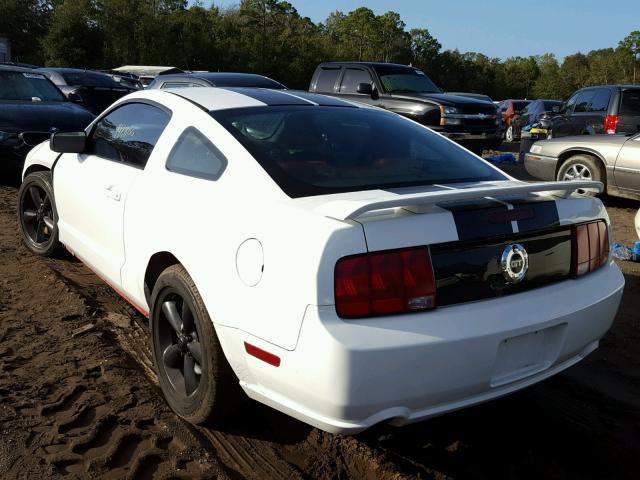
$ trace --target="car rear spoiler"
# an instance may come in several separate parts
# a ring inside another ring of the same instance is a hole
[[[490,185],[492,186],[451,189],[394,196],[390,198],[354,200],[337,200],[328,202],[317,207],[316,211],[322,215],[340,220],[356,219],[366,212],[397,207],[417,207],[455,201],[479,199],[489,197],[508,196],[542,192],[546,192],[564,199],[577,190],[582,189],[595,190],[599,193],[603,191],[603,183],[595,181],[557,181],[559,182],[511,183],[505,186]]]

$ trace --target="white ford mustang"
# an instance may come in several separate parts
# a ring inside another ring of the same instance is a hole
[[[195,424],[229,415],[243,389],[250,397],[330,432],[355,433],[382,421],[402,425],[504,395],[556,374],[592,352],[613,321],[625,282],[609,254],[609,219],[600,199],[575,193],[575,189],[602,189],[598,182],[520,183],[447,139],[414,122],[388,112],[307,93],[231,88],[138,91],[118,101],[81,133],[58,133],[28,154],[19,197],[19,219],[26,245],[36,254],[51,255],[61,243],[149,318],[155,363],[166,400],[179,415]]]

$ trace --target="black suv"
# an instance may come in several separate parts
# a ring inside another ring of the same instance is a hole
[[[495,105],[490,102],[466,97],[445,94],[419,69],[404,65],[373,62],[330,62],[320,64],[315,71],[308,91],[335,96],[383,108],[410,118],[462,144],[473,151],[480,152],[484,149],[493,148],[501,142],[501,134]]]
[[[550,119],[551,137],[557,137],[586,134],[632,134],[640,131],[640,86],[609,85],[583,88],[574,93],[558,110],[558,114]]]

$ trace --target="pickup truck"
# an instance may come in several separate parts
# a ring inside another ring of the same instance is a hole
[[[477,153],[485,149],[495,148],[501,141],[501,132],[495,105],[490,102],[466,97],[446,94],[421,70],[405,65],[375,62],[329,62],[321,64],[316,68],[310,84],[309,91],[338,97],[383,108],[412,119],[426,126]]]

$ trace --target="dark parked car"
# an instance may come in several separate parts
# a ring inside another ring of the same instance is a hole
[[[523,127],[534,122],[546,113],[553,112],[554,108],[556,109],[562,105],[562,101],[543,99],[539,99],[531,102],[518,115],[513,118],[511,124],[505,134],[506,140],[509,141],[518,140],[521,135],[521,131]]]
[[[466,97],[444,94],[425,73],[416,68],[404,65],[374,62],[327,62],[318,66],[311,80],[309,91],[325,94],[380,107],[410,118],[457,142],[478,153],[485,149],[497,146],[501,140],[495,105],[489,102]]]
[[[522,112],[531,101],[530,100],[526,100],[507,99],[499,103],[498,110],[505,127],[505,138],[509,141],[507,137],[507,133],[514,117]]]
[[[112,78],[115,82],[126,88],[134,90],[140,90],[144,88],[144,87],[138,76],[134,74],[125,72],[120,72],[113,70],[101,70],[100,72],[105,74]]]
[[[51,80],[71,101],[79,103],[96,115],[100,113],[117,100],[136,89],[126,87],[118,83],[108,75],[103,73],[89,70],[66,68],[40,68],[34,71],[41,73]]]
[[[559,114],[551,119],[550,130],[550,137],[562,137],[571,135],[594,134],[617,134],[633,134],[640,131],[640,86],[626,85],[590,86],[577,91],[559,108]]]
[[[267,77],[261,75],[244,73],[222,72],[202,72],[198,73],[167,74],[158,76],[147,88],[152,89],[178,88],[189,87],[210,87],[214,86],[223,87],[252,87],[274,89],[287,89],[284,85]]]
[[[0,66],[0,161],[22,162],[27,152],[34,146],[49,138],[54,131],[81,131],[94,119],[94,115],[81,106],[69,101],[56,86],[43,75],[30,69],[8,66]]]

